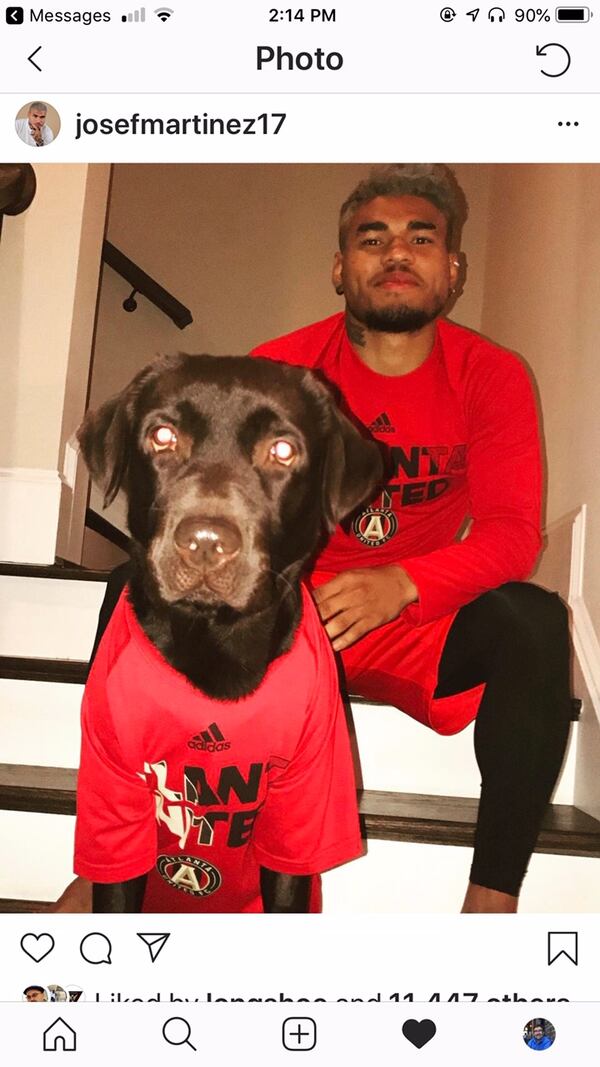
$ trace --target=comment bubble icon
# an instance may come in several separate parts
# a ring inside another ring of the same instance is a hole
[[[96,965],[104,963],[108,964],[112,963],[111,957],[112,947],[110,940],[107,936],[99,932],[94,932],[85,936],[80,943],[80,954],[85,961],[91,964]]]

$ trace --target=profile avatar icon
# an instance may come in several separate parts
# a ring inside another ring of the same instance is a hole
[[[536,1018],[529,1021],[526,1025],[524,1030],[523,1037],[525,1044],[534,1051],[538,1050],[541,1051],[550,1048],[554,1042],[556,1035],[556,1031],[552,1023],[545,1019],[541,1018]]]
[[[15,128],[18,136],[28,147],[39,148],[47,146],[54,140],[60,129],[60,119],[56,110],[44,101],[37,100],[31,102],[19,110],[15,122]]]
[[[44,987],[39,985],[30,985],[25,988],[22,995],[24,1000],[27,1002],[48,1002],[49,998],[48,990]]]

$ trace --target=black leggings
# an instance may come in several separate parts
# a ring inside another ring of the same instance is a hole
[[[473,883],[517,896],[566,750],[571,712],[570,675],[570,648],[567,610],[558,596],[528,583],[509,583],[461,608],[448,634],[440,664],[436,696],[447,696],[486,683],[475,725],[475,751],[482,778],[482,785],[473,861],[470,877]],[[131,569],[127,562],[111,573],[102,607],[92,658]]]
[[[517,896],[565,753],[571,715],[570,650],[567,609],[558,596],[531,584],[514,582],[485,594],[460,610],[450,630],[442,654],[435,696],[447,696],[485,682],[486,686],[475,724],[475,752],[482,779],[482,785],[473,862],[470,877],[475,884]]]

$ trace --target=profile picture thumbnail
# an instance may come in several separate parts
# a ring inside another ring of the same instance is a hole
[[[40,100],[33,100],[22,106],[16,115],[15,126],[16,132],[23,143],[34,148],[42,148],[50,144],[57,136],[60,130],[61,124],[59,115],[55,108],[47,102]]]
[[[49,992],[51,1001],[63,1003],[69,999],[66,990],[61,986],[57,984],[49,984],[47,988]]]
[[[23,990],[22,999],[27,1002],[47,1002],[51,999],[49,993],[46,987],[39,985],[29,985]]]
[[[68,998],[68,1003],[75,1003],[81,1001],[85,1001],[86,997],[84,990],[80,986],[66,985],[64,988]]]
[[[550,1048],[554,1043],[556,1036],[556,1030],[552,1023],[546,1019],[542,1018],[534,1018],[526,1024],[523,1034],[523,1038],[526,1045],[533,1050],[541,1051]]]

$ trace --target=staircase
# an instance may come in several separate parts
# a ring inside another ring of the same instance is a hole
[[[0,844],[6,861],[0,874],[0,911],[41,911],[58,896],[71,877],[76,775],[79,751],[79,707],[106,577],[104,572],[57,564],[49,567],[0,564],[0,705]],[[359,794],[360,817],[369,843],[367,858],[326,874],[324,882],[326,911],[457,911],[467,878],[477,810],[479,779],[472,748],[472,727],[455,737],[441,738],[393,709],[354,700],[352,708],[364,784]],[[600,898],[600,823],[573,806],[577,725],[574,721],[569,756],[541,834],[526,885],[530,911],[594,911]]]
[[[0,842],[4,859],[0,873],[0,911],[37,910],[38,903],[55,900],[71,878],[74,822],[72,797],[58,809],[56,802],[56,768],[62,768],[62,774],[75,775],[79,757],[79,712],[87,665],[105,587],[105,573],[67,566],[39,566],[0,564],[0,759],[3,764],[0,810]],[[8,781],[23,788],[27,780],[25,768],[32,765],[37,769],[28,806],[5,790]]]

